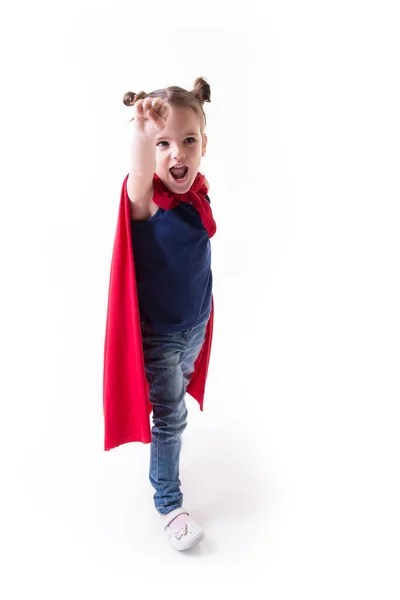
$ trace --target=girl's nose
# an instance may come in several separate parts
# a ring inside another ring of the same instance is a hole
[[[178,160],[182,160],[185,155],[184,150],[181,148],[177,147],[174,152],[173,155],[174,155],[174,159]]]

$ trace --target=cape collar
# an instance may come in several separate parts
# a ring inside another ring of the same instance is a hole
[[[205,197],[207,194],[207,188],[204,182],[206,177],[198,171],[190,189],[184,193],[177,193],[170,190],[159,177],[155,172],[153,178],[154,190],[153,201],[161,208],[168,210],[182,203],[191,203],[198,212],[210,238],[216,233],[216,224],[212,214],[212,210],[210,204]]]

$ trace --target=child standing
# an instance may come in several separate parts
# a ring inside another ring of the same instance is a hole
[[[216,229],[210,205],[208,182],[198,169],[206,150],[207,137],[204,132],[206,121],[202,106],[205,101],[210,101],[210,87],[204,78],[198,78],[191,92],[175,86],[149,93],[125,94],[123,103],[134,108],[131,170],[124,182],[123,196],[129,205],[130,237],[129,243],[134,259],[133,267],[136,288],[135,295],[140,333],[134,333],[142,344],[138,352],[134,352],[135,361],[144,365],[150,411],[154,413],[151,434],[149,479],[155,491],[154,504],[162,519],[170,544],[177,550],[188,549],[204,538],[203,530],[183,507],[183,495],[180,488],[179,467],[182,434],[187,425],[186,391],[192,392],[199,401],[201,410],[211,345],[213,305],[210,238]],[[107,326],[105,372],[105,399],[106,421],[109,408],[107,375],[111,371],[107,364],[108,349],[115,352],[116,343],[111,340],[115,327],[109,318]],[[109,314],[115,304],[112,297],[115,282],[110,284]],[[108,449],[126,441],[135,441],[124,434],[122,441],[109,444]],[[113,267],[120,268],[121,258],[113,256]],[[204,383],[200,392],[195,387],[200,379]],[[120,371],[120,361],[116,359],[114,367]],[[118,388],[123,377],[119,371]],[[134,439],[148,441],[140,436]]]

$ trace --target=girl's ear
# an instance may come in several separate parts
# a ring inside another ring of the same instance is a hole
[[[203,135],[203,143],[202,152],[202,156],[204,156],[206,152],[207,140],[207,136],[204,132]]]

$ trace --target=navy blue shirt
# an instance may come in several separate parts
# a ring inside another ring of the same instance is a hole
[[[182,203],[169,210],[160,209],[148,220],[131,220],[132,239],[140,315],[142,320],[156,331],[162,333],[176,332],[191,328],[208,319],[211,308],[212,289],[211,248],[209,236],[196,209],[190,203]],[[206,196],[207,202],[211,200]]]

